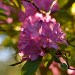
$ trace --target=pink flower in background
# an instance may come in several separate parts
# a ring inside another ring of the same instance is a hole
[[[61,75],[61,73],[59,69],[59,64],[53,61],[53,62],[49,67],[50,70],[52,71],[53,75]]]
[[[9,25],[10,24],[13,22],[13,18],[9,17],[6,19],[6,21]]]
[[[0,24],[2,24],[9,23],[7,24],[13,23],[13,19],[15,18],[10,17],[14,14],[16,14],[16,12],[15,8],[14,8],[11,6],[4,3],[3,2],[2,0],[0,3],[0,9],[4,10],[0,13],[2,13],[6,15],[6,16],[4,20],[0,21]],[[3,15],[2,14],[2,16],[3,16]]]
[[[43,15],[39,13],[36,13],[35,15],[27,17],[22,26],[21,29],[19,40],[18,44],[19,52],[19,53],[23,54],[23,60],[24,58],[31,59],[32,61],[37,59],[39,55],[40,56],[44,56],[45,52],[40,48],[42,47],[47,48],[45,47],[58,49],[59,47],[57,43],[65,43],[66,45],[65,37],[65,33],[63,33],[60,27],[60,24],[56,22],[56,20],[49,15]]]
[[[75,67],[71,66],[70,67],[71,69],[68,69],[67,72],[69,75],[75,75],[75,70],[70,70],[72,69],[75,69]]]
[[[0,3],[0,8],[5,10],[5,12],[3,12],[7,15],[10,15],[10,7],[1,2]]]

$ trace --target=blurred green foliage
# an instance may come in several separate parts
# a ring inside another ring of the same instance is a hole
[[[21,8],[22,10],[21,6],[22,7],[21,1],[19,0],[13,0],[13,2],[10,0],[4,0],[2,1],[4,5],[5,3],[5,5],[11,7],[9,8],[13,8],[11,9],[10,10],[10,15],[5,14],[4,12],[9,12],[8,10],[4,10],[3,8],[0,8],[0,35],[2,34],[6,34],[8,37],[4,39],[4,40],[1,45],[4,46],[8,47],[11,46],[17,51],[18,51],[17,46],[18,39],[21,25],[23,23],[19,22],[17,14],[18,14],[18,10],[19,12]],[[75,10],[73,12],[72,8],[73,9],[74,8],[75,9],[75,8],[75,4],[73,8],[72,6],[74,4],[75,0],[63,0],[65,1],[61,0],[58,0],[59,5],[60,9],[59,11],[52,13],[51,12],[52,17],[56,18],[56,19],[60,24],[63,30],[66,34],[66,38],[70,39],[70,43],[74,45],[75,45],[75,13],[72,13],[75,12]],[[71,66],[75,66],[75,47],[73,47],[69,45],[68,47],[62,46],[61,45],[62,49],[63,50],[70,51],[70,55],[71,55],[70,59],[68,61]],[[62,73],[62,75],[65,75],[63,74],[69,75],[65,72],[60,70]],[[12,19],[12,22],[8,22],[7,19],[10,18]],[[61,65],[62,68],[62,65],[67,68],[65,64],[62,64]],[[48,70],[45,70],[44,68],[44,70],[48,72]],[[48,75],[50,74],[45,73]],[[16,12],[14,11],[15,9],[16,11]],[[44,75],[43,72],[42,74]],[[51,73],[50,75],[52,75]]]

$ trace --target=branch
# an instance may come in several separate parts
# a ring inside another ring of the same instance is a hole
[[[32,0],[23,0],[30,3],[37,9],[37,11],[41,13],[39,9]]]

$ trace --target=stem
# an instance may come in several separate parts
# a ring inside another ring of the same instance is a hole
[[[35,74],[36,75],[41,75],[40,68],[38,68]]]
[[[58,0],[54,0],[51,5],[50,8],[50,9],[47,14],[49,15],[51,12],[53,7],[57,1]]]
[[[75,45],[73,45],[70,43],[68,37],[67,39],[67,43],[72,46],[75,47]]]

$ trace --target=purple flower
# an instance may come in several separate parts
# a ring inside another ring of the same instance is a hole
[[[26,17],[33,15],[37,12],[38,12],[36,7],[31,3],[30,2],[22,1],[23,4],[25,8],[25,12],[24,12],[21,10],[18,15],[19,17],[19,21],[23,22],[24,21]],[[54,1],[55,0],[33,0],[34,4],[38,7],[39,10],[44,10],[42,11],[48,12],[49,11],[51,6]],[[51,10],[51,11],[55,11],[59,10],[59,6],[58,6],[57,2],[55,2]]]
[[[48,12],[49,11],[51,6],[54,1],[55,0],[33,0],[33,1],[37,7],[41,10],[45,10],[43,11]],[[55,10],[57,11],[59,8],[57,2],[55,2],[53,8],[52,6],[52,11],[56,11]]]
[[[34,6],[30,3],[25,1],[22,1],[23,4],[25,8],[25,12],[24,13],[21,9],[18,15],[19,17],[19,21],[23,22],[25,19],[27,17],[31,15],[34,15],[37,11],[38,10],[34,7],[36,6]]]
[[[22,53],[22,58],[23,60],[30,59],[33,61],[34,60],[38,59],[38,56],[43,56],[45,55],[45,51],[40,47],[47,48],[45,47],[59,49],[58,43],[62,44],[60,43],[65,43],[66,45],[65,36],[65,32],[64,34],[60,27],[60,24],[56,22],[56,20],[49,15],[45,15],[37,13],[35,15],[27,17],[22,26],[21,29],[19,40],[18,44],[19,52],[21,55]]]

